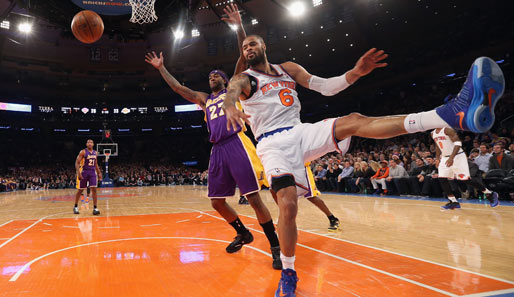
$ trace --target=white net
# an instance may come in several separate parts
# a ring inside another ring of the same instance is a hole
[[[132,16],[129,22],[135,23],[142,24],[155,22],[158,18],[155,13],[155,0],[129,0],[132,7]]]

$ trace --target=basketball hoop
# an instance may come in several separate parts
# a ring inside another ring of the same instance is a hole
[[[155,9],[154,8],[155,4],[155,0],[129,0],[132,7],[132,16],[129,22],[135,23],[142,24],[155,22],[158,18],[155,13]]]
[[[106,159],[106,161],[107,163],[111,154],[110,152],[104,152],[105,157]]]

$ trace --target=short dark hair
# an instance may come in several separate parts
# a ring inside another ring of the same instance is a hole
[[[489,149],[489,145],[487,143],[483,142],[479,145],[481,146],[483,145],[488,149]]]
[[[260,42],[265,43],[264,40],[260,35],[252,34],[253,35],[249,35],[244,39],[250,38],[248,37],[253,37],[258,39]]]

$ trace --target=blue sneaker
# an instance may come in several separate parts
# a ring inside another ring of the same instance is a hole
[[[482,133],[486,132],[493,126],[495,119],[494,109],[496,104],[503,94],[505,87],[505,80],[501,69],[493,60],[487,57],[480,57],[474,61],[469,72],[466,80],[460,92],[452,100],[436,109],[437,114],[454,129],[469,131],[476,133]]]
[[[495,207],[499,205],[499,197],[497,192],[492,192],[489,198],[491,199],[489,199],[490,205],[491,207]],[[487,196],[489,196],[488,194]]]
[[[281,279],[278,288],[275,293],[275,297],[294,297],[296,296],[295,292],[298,279],[298,278],[295,271],[291,269],[284,269],[283,271],[282,269]]]
[[[441,206],[441,209],[444,210],[451,210],[459,208],[461,208],[459,202],[449,202],[443,206]]]

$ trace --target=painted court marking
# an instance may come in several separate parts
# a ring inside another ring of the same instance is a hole
[[[460,297],[480,297],[491,296],[495,296],[499,295],[501,296],[505,296],[504,294],[514,293],[514,289],[507,289],[503,290],[491,291],[489,292],[479,293],[467,295],[463,295]],[[512,295],[508,295],[510,296],[514,296],[514,294]]]
[[[34,226],[45,219],[49,217],[66,213],[69,213],[67,212],[61,212],[63,213],[59,213],[45,216],[46,217],[41,218],[15,235],[0,245],[0,248],[4,247],[4,246],[15,239],[22,234],[27,231]]]
[[[146,227],[155,226],[159,226],[162,224],[150,224],[148,225],[140,225],[140,227]]]
[[[359,243],[344,239],[333,237],[336,234],[326,234],[318,233],[298,228],[298,230],[315,235],[321,236],[344,242],[361,246],[381,251],[408,258],[440,266],[468,273],[473,274],[492,279],[514,285],[514,281],[511,281],[504,279],[488,275],[477,272],[475,272],[460,268],[424,259],[413,256],[408,255],[384,249]],[[244,216],[255,219],[257,218],[252,216],[246,215],[240,215]]]
[[[10,220],[0,225],[0,227],[2,227],[14,221],[12,220]]]
[[[201,240],[217,242],[226,243],[231,243],[228,241],[223,240],[206,238],[186,237],[141,237],[139,238],[130,238],[118,239],[103,241],[87,243],[73,246],[61,249],[45,254],[34,259],[27,263],[22,267],[13,275],[9,281],[12,282],[16,281],[23,272],[34,263],[48,256],[64,251],[80,247],[108,243],[126,241],[140,240],[157,239],[178,239],[197,240]],[[273,256],[269,253],[252,246],[246,245],[245,248],[249,248],[258,252],[271,258]]]

